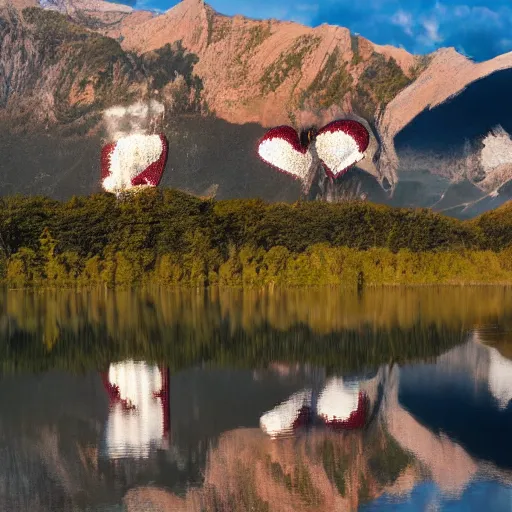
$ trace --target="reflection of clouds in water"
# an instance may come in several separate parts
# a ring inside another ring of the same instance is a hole
[[[386,494],[381,496],[371,503],[360,508],[360,512],[401,512],[424,511],[433,512],[442,511],[464,511],[468,510],[482,512],[503,512],[512,510],[512,487],[501,482],[484,480],[471,482],[458,501],[453,501],[450,496],[445,496],[437,485],[432,482],[419,483],[404,500],[399,500]]]
[[[495,348],[489,348],[490,363],[489,368],[489,388],[492,394],[497,401],[501,409],[506,409],[512,397],[512,362],[503,356]]]
[[[158,366],[140,362],[128,361],[110,365],[107,379],[114,390],[118,391],[119,399],[115,399],[110,408],[106,432],[106,453],[109,458],[117,458],[129,456],[148,458],[151,445],[157,445],[162,441],[164,434],[164,419],[165,409],[162,405],[161,400],[157,395],[161,392],[163,385],[162,375]]]

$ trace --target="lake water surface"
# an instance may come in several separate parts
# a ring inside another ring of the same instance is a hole
[[[356,294],[339,289],[252,291],[0,291],[0,511],[191,511],[204,512],[289,511],[512,511],[512,288],[467,288],[377,289]]]

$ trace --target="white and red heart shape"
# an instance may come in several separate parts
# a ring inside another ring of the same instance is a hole
[[[169,378],[168,368],[133,360],[129,360],[110,364],[108,371],[100,373],[109,401],[109,412],[106,427],[104,448],[109,457],[113,459],[136,455],[142,458],[147,458],[152,447],[163,443],[168,436],[170,425]]]
[[[290,175],[296,179],[307,180],[310,176],[315,158],[315,153],[329,176],[336,178],[342,175],[352,166],[363,159],[366,150],[369,144],[370,138],[368,131],[361,123],[351,120],[336,120],[324,126],[316,135],[315,140],[307,146],[302,145],[297,131],[289,126],[281,126],[268,130],[258,143],[258,153],[261,159],[277,169]]]
[[[103,188],[109,192],[119,192],[139,186],[158,186],[165,168],[168,152],[168,141],[163,134],[148,135],[142,134],[132,134],[104,146],[101,152],[101,176]]]
[[[309,388],[292,394],[288,399],[264,414],[260,418],[260,426],[262,430],[273,438],[285,435],[289,435],[297,429],[302,427],[308,424],[312,417],[312,392]]]
[[[313,156],[307,147],[303,146],[300,141],[299,135],[295,129],[289,126],[279,126],[269,130],[260,140],[258,144],[258,153],[261,159],[278,170],[289,174],[296,179],[306,180],[310,171],[313,160]]]
[[[345,430],[358,429],[364,427],[368,421],[369,401],[368,396],[362,387],[360,381],[352,381],[346,382],[340,377],[333,377],[328,380],[318,396],[314,396],[312,389],[304,389],[291,395],[288,400],[281,403],[260,417],[260,428],[273,438],[280,436],[292,434],[295,430],[311,424],[320,423],[334,429]]]
[[[365,392],[362,390],[359,382],[344,382],[342,378],[331,378],[327,382],[324,388],[319,395],[316,406],[317,415],[325,424],[331,427],[341,429],[355,429],[363,427],[367,419],[368,403],[368,398]]]

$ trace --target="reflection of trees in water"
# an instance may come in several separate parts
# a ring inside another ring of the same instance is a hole
[[[441,307],[438,293],[433,288],[422,293],[405,290],[377,290],[359,295],[347,295],[336,289],[325,290],[258,292],[164,292],[109,292],[97,290],[79,294],[75,292],[8,292],[0,298],[0,306],[5,312],[0,339],[0,351],[4,370],[20,367],[42,369],[56,366],[77,369],[83,367],[99,369],[111,361],[136,358],[167,363],[173,371],[201,361],[259,367],[277,360],[307,362],[315,365],[354,370],[367,366],[375,367],[390,360],[406,360],[434,356],[463,340],[463,330],[471,325],[472,315],[464,307],[475,299],[475,295],[449,292]],[[490,312],[499,311],[503,304],[494,302],[491,297],[485,303]],[[447,310],[454,313],[445,317]]]
[[[272,291],[250,290],[240,291],[232,290],[170,291],[164,288],[144,291],[109,291],[97,289],[79,293],[67,290],[0,291],[1,330],[5,332],[14,326],[28,332],[45,331],[48,339],[57,338],[60,327],[77,332],[85,327],[98,330],[102,327],[107,335],[118,337],[136,337],[141,341],[164,335],[166,327],[179,323],[183,329],[194,329],[198,335],[211,328],[226,327],[232,333],[238,330],[252,331],[266,324],[275,329],[286,330],[301,323],[320,335],[342,330],[357,328],[366,323],[376,327],[409,327],[420,319],[425,323],[442,324],[453,328],[472,327],[477,323],[486,323],[491,318],[500,318],[512,308],[512,295],[497,287],[383,288],[370,289],[359,295],[342,289],[322,287],[309,289],[276,289]]]

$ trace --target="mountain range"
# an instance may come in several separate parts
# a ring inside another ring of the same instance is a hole
[[[264,165],[256,156],[256,141],[270,127],[285,123],[301,129],[345,116],[363,122],[372,135],[367,157],[338,181],[342,197],[355,198],[364,194],[369,200],[399,206],[425,206],[459,217],[469,217],[496,207],[512,197],[512,108],[508,97],[512,76],[512,52],[477,64],[448,47],[421,57],[391,46],[379,46],[345,28],[325,24],[312,29],[295,23],[222,16],[201,0],[184,0],[163,14],[132,9],[128,5],[91,0],[0,0],[0,194],[25,193],[65,198],[99,190],[99,152],[102,144],[132,131],[163,130],[170,141],[170,154],[162,185],[221,198],[258,196],[271,201],[294,201],[300,197],[299,184]]]

